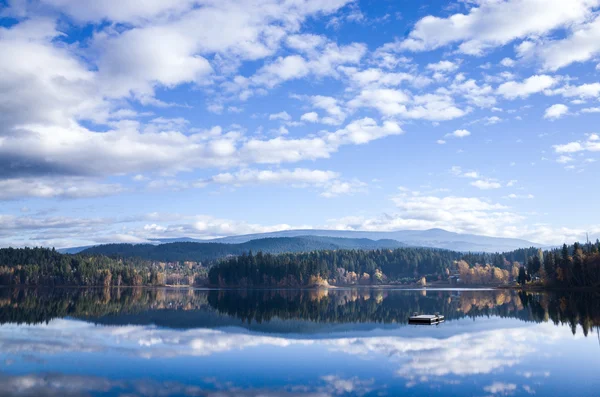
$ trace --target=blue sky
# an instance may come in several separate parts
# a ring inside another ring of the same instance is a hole
[[[442,228],[458,232],[523,238],[544,244],[600,236],[600,216],[594,211],[600,143],[597,118],[600,112],[600,0],[467,0],[446,2],[320,0],[200,1],[145,1],[5,0],[0,5],[0,246],[42,245],[59,247],[108,242],[143,242],[151,238],[188,237],[206,238],[304,227],[358,230],[385,230]]]

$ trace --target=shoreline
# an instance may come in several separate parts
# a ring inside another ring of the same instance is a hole
[[[396,290],[429,291],[442,290],[508,290],[538,292],[575,291],[596,291],[600,292],[600,288],[590,287],[573,287],[569,288],[546,286],[497,285],[486,285],[482,284],[474,285],[461,285],[442,283],[423,286],[415,285],[396,285],[392,284],[370,285],[315,285],[290,287],[250,286],[252,287],[230,286],[192,285],[170,285],[112,286],[108,287],[98,286],[56,285],[57,286],[39,285],[0,285],[0,289],[107,289],[139,289],[200,290],[309,290],[326,290],[369,289]]]

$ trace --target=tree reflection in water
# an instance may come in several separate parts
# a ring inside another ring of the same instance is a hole
[[[0,323],[44,323],[56,318],[71,317],[102,323],[129,324],[159,322],[161,326],[183,328],[219,326],[228,319],[241,321],[245,326],[268,323],[273,320],[297,320],[314,323],[328,323],[332,324],[361,323],[406,324],[409,314],[440,312],[450,321],[467,317],[471,318],[495,316],[531,322],[551,322],[555,324],[568,324],[575,335],[578,324],[586,337],[594,328],[597,334],[600,323],[600,295],[596,292],[583,292],[565,291],[536,293],[505,290],[442,290],[414,291],[381,289],[289,290],[209,290],[154,288],[76,289],[61,288],[53,289],[16,289],[0,288]]]

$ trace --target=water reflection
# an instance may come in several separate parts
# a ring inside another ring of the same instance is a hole
[[[406,324],[408,316],[415,312],[426,313],[440,312],[449,321],[466,317],[473,318],[494,316],[536,322],[552,322],[556,324],[568,324],[575,335],[579,325],[585,336],[600,324],[600,294],[593,292],[573,292],[529,293],[506,290],[433,290],[428,291],[371,289],[307,290],[223,290],[122,288],[118,289],[0,289],[0,324],[7,323],[27,324],[46,323],[52,319],[70,317],[108,324],[152,324],[175,328],[209,327],[237,325],[252,329],[254,325],[286,320],[325,324]],[[193,316],[187,312],[197,312]],[[262,329],[270,329],[265,325]]]
[[[0,394],[12,396],[78,396],[82,395],[149,396],[272,396],[413,395],[594,395],[600,383],[594,370],[600,362],[597,337],[599,304],[594,294],[528,294],[509,291],[395,291],[391,290],[275,291],[170,290],[166,289],[76,290],[1,290],[0,295]],[[406,325],[407,316],[413,312],[441,312],[449,320],[438,327]],[[565,385],[564,378],[573,380]]]

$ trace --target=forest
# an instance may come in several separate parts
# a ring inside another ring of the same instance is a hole
[[[276,255],[259,253],[255,255],[251,253],[224,260],[209,269],[209,281],[211,285],[228,286],[293,286],[339,284],[343,285],[354,284],[383,284],[390,280],[413,279],[417,277],[440,275],[446,273],[463,254],[456,252],[436,249],[416,248],[401,248],[392,250],[346,250],[316,251],[305,253],[289,253]]]
[[[21,249],[7,248],[0,250],[0,285],[34,285],[57,286],[65,285],[78,286],[122,286],[161,285],[165,283],[165,275],[159,268],[147,262],[117,260],[102,256],[64,255],[53,249],[41,248],[25,248]]]
[[[600,288],[600,241],[583,245],[577,243],[557,249],[545,251],[536,248],[522,249],[506,253],[490,254],[460,253],[451,251],[420,248],[402,248],[391,250],[352,250],[318,251],[306,253],[294,253],[274,255],[261,253],[244,255],[224,260],[209,269],[209,283],[215,286],[234,286],[238,287],[257,286],[287,287],[294,286],[373,284],[399,283],[404,284],[417,282],[422,285],[432,281],[454,281],[458,284],[475,285],[499,285],[517,282],[523,285],[570,288],[585,287]]]
[[[600,288],[600,241],[595,243],[578,244],[545,251],[535,248],[531,248],[496,254],[463,253],[439,249],[405,247],[393,249],[356,250],[350,249],[319,250],[307,252],[291,252],[278,254],[245,252],[239,255],[201,263],[187,260],[166,262],[129,257],[113,257],[85,254],[60,254],[56,250],[43,248],[0,249],[0,285],[89,286],[109,287],[114,286],[203,285],[230,287],[292,287],[342,285],[376,285],[385,284],[424,285],[434,282],[469,285],[511,285],[517,283],[521,285],[554,288]]]

